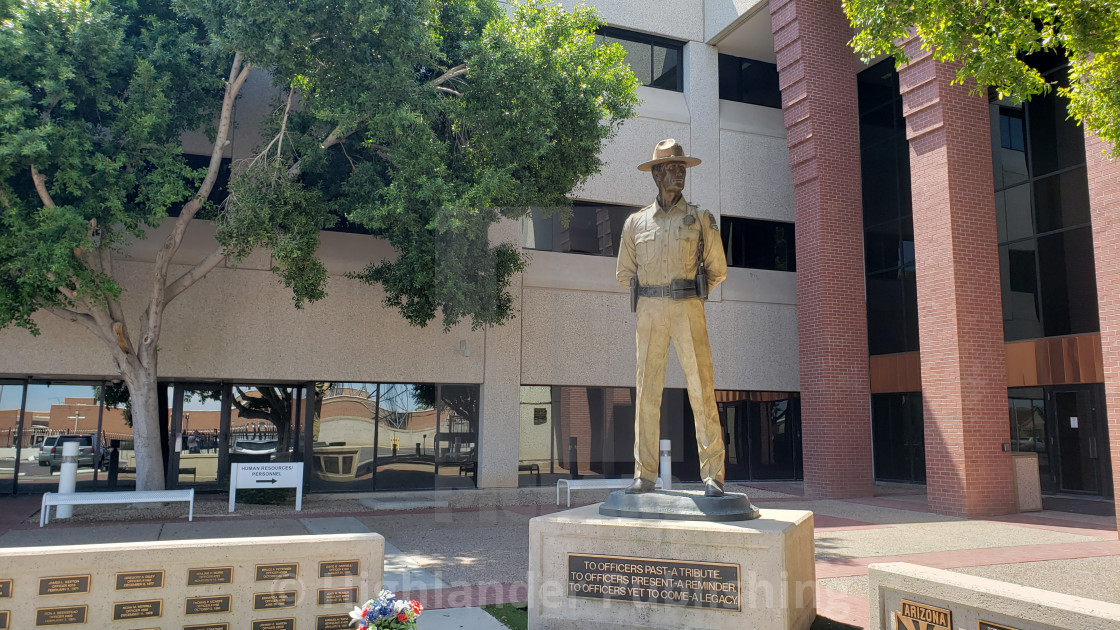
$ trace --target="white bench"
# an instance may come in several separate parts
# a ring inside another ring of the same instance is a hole
[[[557,481],[556,502],[559,506],[560,500],[561,483],[565,486],[567,491],[567,506],[571,507],[571,493],[572,489],[621,489],[629,487],[633,482],[634,478],[612,479],[606,479],[602,478],[594,479],[581,479],[575,480],[562,478]],[[662,478],[656,478],[655,487],[659,489],[663,487]]]
[[[190,504],[188,520],[193,521],[194,488],[181,490],[119,491],[105,492],[44,493],[43,497],[40,518],[40,528],[50,521],[49,512],[51,506],[70,505],[82,505],[132,503],[188,502]]]

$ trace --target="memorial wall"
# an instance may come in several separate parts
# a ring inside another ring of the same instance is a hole
[[[319,536],[243,538],[19,548],[0,551],[0,630],[84,625],[115,630],[291,630],[298,629],[337,630],[349,628],[352,607],[377,595],[383,582],[384,538],[378,534],[344,534]]]

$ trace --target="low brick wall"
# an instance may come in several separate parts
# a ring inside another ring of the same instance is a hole
[[[216,539],[0,549],[0,629],[73,626],[127,630],[158,627],[216,630],[248,630],[341,629],[350,627],[348,614],[355,604],[377,595],[383,582],[385,540],[379,533],[338,535]]]
[[[986,630],[1114,630],[1120,627],[1120,605],[906,563],[870,564],[868,571],[870,594],[870,630],[887,630],[911,627],[938,630],[945,621],[951,629]],[[896,625],[896,616],[902,617]]]

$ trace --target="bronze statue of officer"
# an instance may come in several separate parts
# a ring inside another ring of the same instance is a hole
[[[686,202],[682,196],[687,168],[699,165],[700,159],[685,156],[682,145],[669,138],[658,143],[651,160],[638,166],[641,171],[651,172],[659,192],[655,202],[630,216],[624,225],[616,273],[618,281],[636,293],[637,397],[635,428],[635,481],[626,491],[633,494],[653,491],[659,466],[660,408],[671,339],[675,347],[685,376],[695,422],[701,474],[707,496],[722,496],[725,470],[725,448],[715,399],[713,367],[704,311],[706,294],[726,278],[726,260],[714,215]]]

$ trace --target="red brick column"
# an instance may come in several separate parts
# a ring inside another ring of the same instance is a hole
[[[1101,152],[1111,147],[1090,134],[1086,134],[1086,157],[1094,248],[1101,344],[1104,372],[1105,399],[1114,493],[1120,493],[1120,253],[1120,162],[1111,161]],[[1118,527],[1120,527],[1120,510],[1118,510]]]
[[[974,517],[1009,513],[1015,510],[1010,452],[1001,452],[1001,444],[1010,442],[998,250],[987,98],[968,94],[968,86],[950,85],[956,69],[936,62],[918,48],[916,38],[907,47],[911,63],[899,71],[910,148],[927,484],[930,507],[937,513]]]
[[[771,0],[770,7],[794,189],[798,268],[797,286],[799,354],[805,495],[834,498],[871,495],[873,487],[865,283],[862,241],[862,213],[857,95],[854,56],[847,43],[853,34],[837,0]]]

